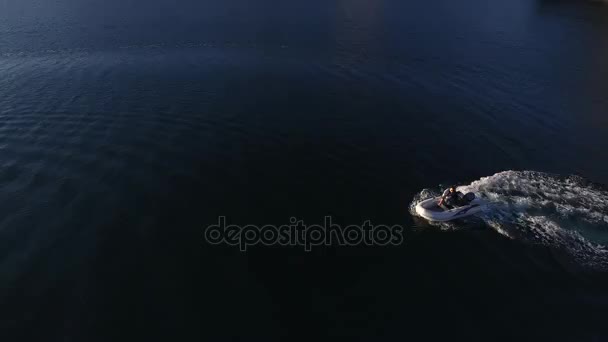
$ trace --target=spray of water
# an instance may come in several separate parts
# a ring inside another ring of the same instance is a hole
[[[608,191],[579,177],[573,176],[565,177],[530,171],[504,171],[491,176],[482,178],[468,185],[459,187],[461,192],[474,192],[487,200],[488,204],[478,216],[482,220],[489,226],[509,238],[548,245],[566,250],[579,261],[587,265],[604,268],[608,268],[608,208]],[[439,195],[435,191],[423,190],[414,199],[410,207],[412,209],[419,201]]]

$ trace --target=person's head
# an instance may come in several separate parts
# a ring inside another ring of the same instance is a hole
[[[456,187],[455,186],[451,186],[449,189],[450,192],[452,193],[456,191]]]

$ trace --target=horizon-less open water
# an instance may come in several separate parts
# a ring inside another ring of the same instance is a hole
[[[72,1],[0,1],[0,335],[2,340],[97,341],[136,339],[331,335],[393,340],[450,334],[453,338],[602,340],[608,335],[604,321],[608,311],[608,190],[608,7],[582,1],[398,1],[394,0],[308,1]],[[300,248],[256,247],[243,254],[233,247],[206,245],[202,231],[221,216],[236,224],[286,224],[292,216],[314,225],[330,215],[336,224],[399,224],[405,228],[404,244],[391,247],[318,247],[308,254]],[[492,203],[478,218],[436,226],[412,215],[408,206],[454,182],[487,198]]]

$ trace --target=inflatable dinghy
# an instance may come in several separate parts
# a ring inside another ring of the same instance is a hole
[[[445,207],[439,206],[440,197],[433,198],[422,201],[416,205],[416,213],[420,216],[430,221],[444,222],[473,215],[481,211],[483,203],[481,199],[477,198],[473,193],[464,194],[462,204],[449,209]]]

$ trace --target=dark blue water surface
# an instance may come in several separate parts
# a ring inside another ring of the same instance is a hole
[[[0,0],[0,341],[50,341],[187,340],[247,337],[347,336],[375,340],[404,340],[448,334],[453,338],[602,340],[608,338],[608,190],[608,7],[594,2],[533,0],[489,1],[309,0],[305,1],[191,0]],[[374,223],[404,225],[405,243],[391,247],[319,247],[307,254],[302,248],[256,247],[243,254],[233,247],[205,244],[202,231],[221,216],[236,224],[285,224],[293,217],[320,224],[328,214],[340,225]],[[475,221],[438,226],[413,216],[409,208],[423,189],[454,183],[466,185],[483,177],[471,186],[504,205]]]

